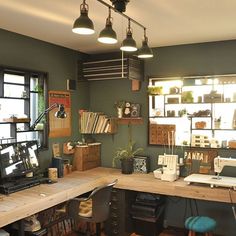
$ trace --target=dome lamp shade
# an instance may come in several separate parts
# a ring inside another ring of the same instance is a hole
[[[92,21],[88,16],[88,10],[89,8],[85,1],[86,0],[84,0],[82,4],[80,6],[80,17],[76,19],[73,25],[73,27],[72,31],[75,33],[83,35],[90,35],[94,33],[94,25]]]

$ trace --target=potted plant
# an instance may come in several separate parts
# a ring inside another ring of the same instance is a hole
[[[184,91],[183,93],[182,91],[182,96],[181,97],[182,103],[193,103],[194,99],[193,96],[193,92],[191,91]]]
[[[148,89],[148,94],[151,95],[159,95],[163,94],[163,87],[161,86],[149,86]]]
[[[128,144],[129,145],[125,148],[118,148],[114,157],[113,158],[112,166],[115,167],[116,165],[117,160],[120,160],[121,162],[121,166],[122,174],[132,174],[133,172],[133,166],[134,156],[139,153],[144,149],[140,148],[135,149],[134,146],[136,144],[130,141]]]
[[[125,105],[125,101],[121,100],[119,101],[117,101],[114,105],[117,110],[117,114],[118,118],[122,118],[123,116],[123,112]]]

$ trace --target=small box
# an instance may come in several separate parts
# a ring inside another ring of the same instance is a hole
[[[75,150],[75,148],[69,149],[68,147],[68,143],[63,143],[63,154],[68,154],[66,155],[73,154],[74,154]]]
[[[198,129],[205,129],[206,127],[206,122],[204,121],[200,121],[195,123],[195,128]]]
[[[150,169],[150,162],[149,157],[143,156],[135,156],[134,159],[133,168],[134,166],[134,172],[139,173],[149,173]]]
[[[167,103],[172,104],[178,104],[179,102],[179,98],[167,98]]]
[[[224,97],[223,94],[211,93],[209,94],[204,94],[204,102],[206,103],[210,102],[208,103],[215,102],[220,102],[224,101]]]
[[[236,140],[230,140],[228,143],[229,148],[236,148]]]
[[[192,141],[191,146],[196,147],[200,147],[200,143],[197,143],[193,142]]]

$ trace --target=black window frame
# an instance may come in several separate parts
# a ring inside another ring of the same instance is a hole
[[[24,76],[24,77],[26,81],[22,86],[26,86],[25,87],[29,96],[28,95],[28,100],[27,102],[27,98],[24,103],[24,113],[26,112],[29,117],[31,117],[30,110],[30,100],[31,102],[30,95],[32,93],[36,93],[30,87],[30,78],[37,76],[38,80],[39,78],[40,85],[42,89],[42,94],[44,101],[44,106],[42,106],[46,109],[48,106],[48,74],[49,73],[40,71],[27,69],[23,68],[19,68],[1,65],[0,66],[0,98],[12,99],[16,99],[18,98],[14,98],[4,97],[4,74],[8,74],[19,75]],[[34,123],[34,120],[31,120],[30,123],[26,123],[25,126],[25,131],[22,132],[38,132],[39,140],[39,148],[42,149],[48,149],[48,134],[49,130],[48,121],[48,115],[46,115],[44,119],[45,119],[43,130],[37,131],[38,130],[33,131],[29,130],[30,126]],[[11,124],[11,133],[12,135],[15,131],[15,141],[18,142],[17,137],[17,133],[16,124]],[[45,110],[39,110],[40,108],[38,107],[38,115],[44,111]],[[4,122],[0,122],[0,125],[5,123]],[[16,84],[17,86],[17,81],[16,83],[12,83],[13,85]],[[1,142],[1,137],[0,139],[0,144]],[[10,140],[7,142],[11,142]]]

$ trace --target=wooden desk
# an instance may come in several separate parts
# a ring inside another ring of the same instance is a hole
[[[121,189],[148,192],[173,196],[221,202],[230,202],[228,191],[226,188],[214,188],[212,189],[208,186],[203,186],[189,185],[181,179],[174,182],[165,182],[154,178],[153,173],[145,174],[122,175],[119,169],[105,168],[100,167],[81,172],[76,171],[65,177],[58,180],[58,183],[54,184],[44,184],[37,186],[18,192],[8,195],[0,195],[0,227],[11,223],[51,207],[87,192],[102,184],[110,182],[115,179],[118,179],[118,183],[115,187]],[[234,191],[232,195],[236,202],[236,192]]]

